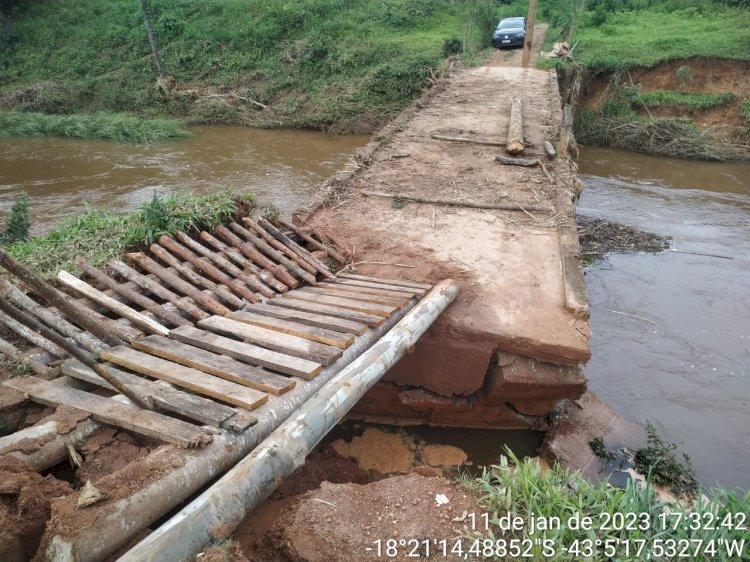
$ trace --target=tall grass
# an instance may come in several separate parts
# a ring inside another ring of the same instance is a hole
[[[53,115],[37,112],[27,112],[3,109],[0,113],[0,137],[26,137],[55,136],[111,140],[123,143],[136,144],[149,144],[189,136],[188,132],[181,128],[180,122],[172,119],[160,118],[143,119],[133,115],[103,111],[70,115]]]
[[[125,249],[150,243],[161,235],[170,233],[177,229],[190,232],[206,229],[235,217],[239,209],[248,209],[256,203],[253,194],[227,191],[198,197],[191,194],[178,194],[162,197],[155,193],[153,198],[130,214],[116,214],[104,209],[87,208],[84,212],[64,220],[53,228],[47,235],[16,243],[10,246],[9,250],[12,255],[33,268],[43,277],[53,277],[61,268],[78,274],[79,270],[73,261],[76,256],[81,256],[94,265],[101,265],[110,259],[120,256]]]
[[[702,110],[729,104],[736,100],[735,96],[731,93],[712,94],[697,92],[686,92],[663,90],[656,90],[640,94],[638,101],[643,105],[647,107],[676,107]]]
[[[693,506],[660,501],[651,486],[630,483],[623,489],[612,487],[605,481],[594,484],[585,480],[580,473],[563,469],[558,465],[546,470],[532,460],[521,461],[509,453],[509,457],[502,457],[500,464],[485,470],[475,479],[464,478],[464,484],[479,498],[480,506],[490,514],[489,529],[480,524],[472,536],[492,541],[531,538],[530,557],[488,556],[483,559],[502,560],[587,560],[593,562],[612,560],[686,560],[712,562],[747,559],[728,555],[725,548],[718,547],[730,541],[744,541],[745,557],[749,546],[746,518],[742,529],[739,524],[750,511],[750,492],[744,494],[720,489],[711,490],[706,498],[700,497]],[[690,556],[676,557],[660,555],[656,548],[673,544],[677,545],[686,544],[695,548],[699,540],[706,546],[711,540],[718,548],[712,553],[690,551]],[[500,517],[509,514],[524,521],[523,529],[504,533],[499,527]],[[532,534],[530,525],[532,518],[536,520],[558,518],[562,524],[559,529],[539,530]],[[591,529],[574,529],[572,517],[591,517]],[[541,540],[550,540],[553,548],[545,554]],[[622,524],[615,524],[614,513],[625,517]],[[578,544],[579,552],[563,551]],[[592,553],[589,557],[585,552],[590,544]],[[635,552],[639,545],[644,545],[640,553]],[[630,550],[626,554],[626,542]]]

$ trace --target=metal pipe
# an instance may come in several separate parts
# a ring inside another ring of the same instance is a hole
[[[181,462],[181,466],[149,482],[141,489],[122,499],[88,507],[87,511],[97,510],[97,525],[78,528],[68,522],[62,522],[59,528],[49,523],[41,543],[46,552],[37,554],[40,558],[60,562],[96,562],[105,558],[150,525],[230,468],[254,448],[316,392],[401,320],[416,303],[413,299],[377,328],[357,337],[352,345],[345,350],[341,358],[310,381],[299,381],[294,389],[279,397],[271,396],[256,424],[240,434],[225,431],[215,436],[213,442],[203,449],[188,451],[171,446],[159,448],[143,460],[156,472],[161,467]]]
[[[458,285],[451,279],[440,283],[426,296],[390,331],[358,358],[333,378],[246,457],[210,488],[171,519],[120,558],[118,562],[170,562],[189,559],[212,539],[229,536],[246,515],[272,493],[280,481],[289,476],[303,464],[307,455],[356,403],[390,368],[414,346],[419,338],[458,294]]]

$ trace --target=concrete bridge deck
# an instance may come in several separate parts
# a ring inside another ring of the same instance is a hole
[[[575,189],[575,164],[566,158],[548,160],[542,147],[546,139],[557,145],[562,115],[555,72],[523,68],[502,60],[510,54],[497,51],[487,65],[455,72],[437,91],[419,102],[412,116],[385,129],[363,154],[363,165],[350,179],[335,186],[331,205],[318,208],[308,222],[345,248],[361,273],[428,282],[448,277],[460,280],[460,296],[420,341],[414,353],[401,361],[377,388],[356,407],[363,417],[386,417],[468,425],[524,426],[513,410],[527,414],[545,414],[559,398],[576,398],[585,390],[585,379],[577,366],[589,359],[589,325],[572,200]],[[544,159],[550,177],[539,167],[525,168],[500,164],[494,160],[505,148],[482,143],[505,142],[512,96],[522,98],[526,150],[522,157]],[[483,209],[412,202],[362,194],[368,191],[487,204],[510,203],[514,210]],[[475,142],[454,142],[435,139],[435,135],[467,138]],[[548,207],[550,212],[526,211],[538,207]]]

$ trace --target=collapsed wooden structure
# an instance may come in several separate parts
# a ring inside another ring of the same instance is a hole
[[[65,538],[49,524],[41,545],[54,560],[61,540],[77,560],[94,560],[106,555],[245,455],[320,388],[393,326],[430,289],[430,285],[347,274],[334,275],[321,260],[337,253],[298,228],[287,234],[266,220],[245,219],[193,237],[181,232],[162,236],[145,251],[128,254],[125,260],[111,260],[106,269],[97,269],[79,257],[76,262],[86,275],[80,279],[62,270],[53,287],[0,250],[0,264],[23,283],[25,291],[0,276],[0,324],[43,352],[41,360],[19,351],[11,342],[2,340],[1,353],[32,368],[34,375],[9,379],[0,388],[0,413],[30,401],[49,406],[73,407],[85,415],[72,432],[57,435],[54,428],[24,428],[0,439],[0,456],[11,455],[39,471],[64,460],[103,423],[164,442],[178,449],[206,449],[206,454],[186,456],[185,470],[201,469],[169,494],[139,515],[129,512],[128,528],[90,534],[83,516],[78,530]],[[140,493],[151,494],[171,479],[164,476],[128,497],[108,498],[115,513]],[[45,446],[29,452],[28,439],[46,431]],[[44,358],[59,364],[64,377],[55,380]],[[292,236],[313,246],[316,256],[293,240]]]

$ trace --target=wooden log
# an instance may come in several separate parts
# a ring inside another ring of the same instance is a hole
[[[226,356],[218,354],[178,341],[157,336],[150,336],[134,342],[133,347],[137,349],[163,358],[219,377],[245,386],[276,395],[280,395],[292,389],[296,384],[294,380],[265,370],[259,367],[251,366]]]
[[[553,145],[550,141],[546,140],[544,142],[544,148],[547,155],[550,159],[554,159],[557,155],[557,152]]]
[[[170,338],[216,353],[228,356],[252,365],[256,365],[282,373],[309,380],[319,374],[323,367],[320,363],[281,353],[255,345],[239,341],[192,327],[184,326],[171,331]]]
[[[276,291],[283,293],[290,289],[269,272],[260,268],[247,258],[237,249],[229,246],[216,238],[206,231],[200,233],[201,239],[210,245],[217,251],[222,252],[237,265],[243,269],[245,274],[256,277]]]
[[[9,255],[5,249],[0,248],[0,264],[30,287],[33,291],[59,310],[71,320],[109,345],[122,345],[123,340],[109,329],[96,318],[76,304],[72,303],[67,295],[56,289],[34,274],[27,268]]]
[[[389,306],[399,307],[408,302],[409,298],[401,298],[395,299],[376,295],[366,294],[342,290],[335,290],[325,287],[315,286],[317,287],[303,287],[296,290],[310,293],[342,298],[376,304],[391,305]]]
[[[233,276],[242,283],[269,298],[273,298],[276,294],[271,290],[253,274],[244,272],[220,253],[212,251],[191,238],[186,234],[180,231],[175,231],[175,236],[182,244],[196,253],[210,260],[227,273]]]
[[[41,363],[22,353],[14,346],[0,337],[0,352],[9,359],[28,366],[40,377],[47,380],[53,378],[55,373],[53,369]]]
[[[252,245],[268,257],[274,260],[294,275],[311,284],[315,284],[317,278],[303,269],[294,262],[272,247],[260,238],[254,235],[238,224],[233,222],[229,226],[231,230]]]
[[[151,333],[162,335],[166,335],[170,332],[166,327],[152,319],[145,316],[139,313],[135,310],[108,296],[69,273],[63,270],[59,272],[57,277],[60,282],[90,299],[100,304],[115,313],[127,319]]]
[[[350,310],[334,306],[319,304],[312,302],[293,299],[281,298],[269,300],[266,304],[300,311],[320,314],[361,323],[374,328],[383,324],[384,318],[380,316],[360,313]]]
[[[423,283],[414,281],[399,279],[382,278],[357,274],[343,273],[339,274],[340,279],[341,278],[377,283],[390,286],[398,286],[413,289],[419,289],[425,291],[432,289],[433,285],[428,283]]]
[[[251,244],[244,242],[236,235],[224,226],[219,225],[215,229],[217,233],[229,244],[237,249],[246,257],[259,267],[265,270],[289,288],[295,288],[300,284],[283,266],[276,264],[267,258],[262,254]]]
[[[86,274],[110,289],[115,293],[140,306],[144,309],[167,322],[175,326],[190,324],[190,322],[184,318],[167,310],[163,307],[144,295],[133,290],[116,281],[98,269],[94,267],[81,257],[76,257],[75,262]]]
[[[0,322],[10,330],[26,341],[48,352],[58,358],[64,358],[67,354],[64,349],[38,334],[33,330],[8,315],[4,312],[0,312]]]
[[[512,165],[526,167],[533,167],[538,165],[539,163],[538,159],[513,158],[500,155],[495,156],[495,160],[506,165]]]
[[[143,253],[127,253],[127,257],[141,268],[151,273],[171,287],[189,297],[208,310],[215,314],[227,314],[229,310],[210,296],[205,294],[170,271],[164,268]]]
[[[216,427],[220,427],[237,413],[236,409],[203,397],[181,391],[162,381],[155,382],[145,378],[116,368],[110,364],[106,364],[105,368],[134,389],[138,389],[141,394],[150,396],[155,406],[161,410],[171,412],[198,422]],[[74,359],[63,362],[61,369],[63,374],[109,390],[116,390],[93,371],[82,363]]]
[[[378,297],[384,297],[398,301],[400,306],[403,306],[413,295],[408,293],[391,291],[381,289],[361,287],[342,284],[338,282],[324,283],[320,283],[318,287],[327,289],[331,291],[337,291],[345,293],[355,293],[361,295],[370,295]]]
[[[341,349],[311,341],[299,337],[281,333],[277,331],[250,325],[223,317],[214,316],[204,320],[199,321],[198,326],[205,329],[239,338],[247,342],[264,347],[271,350],[292,355],[312,361],[320,363],[325,366],[329,365],[339,358],[342,353]]]
[[[227,318],[252,325],[303,338],[309,340],[344,349],[353,343],[354,339],[352,335],[326,329],[327,328],[314,327],[294,321],[275,318],[269,316],[252,313],[252,306],[249,310],[237,311],[229,314]]]
[[[493,209],[511,211],[553,212],[552,207],[545,207],[534,205],[528,205],[522,206],[516,203],[474,203],[465,201],[435,198],[429,198],[400,193],[387,193],[362,190],[357,193],[362,195],[379,197],[410,201],[426,204],[435,204],[470,208],[489,209]]]
[[[141,274],[126,264],[118,260],[111,260],[107,265],[119,274],[150,292],[156,296],[165,300],[197,320],[208,317],[210,315],[190,302],[174,293],[162,285],[150,278]]]
[[[304,240],[314,247],[325,252],[329,256],[333,258],[342,264],[347,263],[347,259],[333,248],[323,243],[316,240],[311,236],[306,233],[300,228],[295,225],[286,222],[281,219],[277,219],[276,222],[294,232],[302,239]]]
[[[102,352],[102,358],[127,368],[216,399],[251,410],[258,408],[268,400],[268,395],[261,392],[200,371],[195,369],[156,357],[125,346],[120,346]]]
[[[511,106],[509,119],[508,134],[505,151],[511,155],[517,155],[523,153],[525,148],[524,144],[523,129],[522,104],[520,97],[513,97],[511,101]]]
[[[492,141],[480,139],[475,139],[464,137],[446,135],[436,134],[432,134],[429,136],[433,139],[452,142],[467,143],[482,145],[495,146],[502,147],[506,145],[506,142],[496,141]]]
[[[399,308],[398,306],[382,305],[353,300],[340,297],[332,297],[310,293],[299,290],[295,290],[286,294],[281,300],[288,299],[292,299],[333,306],[357,312],[385,317],[389,316]]]
[[[280,242],[289,248],[302,259],[306,261],[322,275],[330,279],[335,280],[335,276],[327,266],[312,256],[309,251],[299,245],[288,237],[274,226],[267,219],[261,218],[259,220],[261,226]]]
[[[190,263],[203,274],[211,278],[217,283],[222,284],[227,287],[240,298],[243,298],[249,302],[260,302],[260,298],[242,283],[234,280],[214,266],[204,257],[199,257],[182,245],[166,235],[162,235],[158,240],[159,244],[177,256]]]
[[[268,244],[283,254],[289,259],[293,261],[312,275],[316,274],[315,268],[309,263],[298,255],[287,246],[272,236],[249,217],[244,217],[242,220],[243,224],[257,235]]]
[[[190,282],[195,288],[202,287],[211,291],[224,303],[237,309],[244,307],[246,303],[241,299],[233,294],[227,289],[207,279],[201,275],[186,263],[181,262],[175,257],[162,247],[156,244],[152,244],[149,248],[152,254],[156,256],[163,262],[178,272],[184,278]]]
[[[0,296],[0,310],[8,316],[37,332],[42,336],[62,349],[66,352],[92,369],[120,392],[136,404],[146,409],[153,410],[153,404],[149,399],[132,390],[109,372],[84,351],[57,333],[45,326],[25,312],[16,308]]]
[[[335,331],[357,335],[364,333],[367,329],[367,325],[357,322],[342,319],[324,315],[283,308],[264,304],[257,304],[244,309],[249,312],[284,320],[289,320],[311,326],[324,328]]]
[[[5,385],[25,393],[36,402],[52,406],[68,405],[90,413],[98,421],[183,447],[204,446],[213,439],[205,430],[188,423],[155,412],[144,410],[136,406],[119,402],[114,400],[38,379],[34,377],[19,377],[5,382]]]

